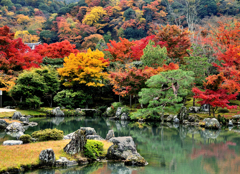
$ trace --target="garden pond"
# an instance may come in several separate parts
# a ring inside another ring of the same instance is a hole
[[[132,136],[137,147],[137,151],[150,163],[144,167],[132,167],[126,166],[122,163],[94,163],[83,166],[71,167],[71,168],[45,169],[27,172],[24,173],[39,174],[52,174],[56,173],[61,174],[141,174],[164,174],[168,173],[185,174],[193,174],[238,173],[240,170],[240,128],[227,129],[217,130],[205,130],[200,128],[180,125],[175,125],[168,123],[164,125],[160,125],[160,123],[143,123],[143,124],[124,121],[113,121],[105,118],[95,117],[97,118],[75,117],[57,117],[53,118],[31,118],[30,121],[38,122],[38,126],[34,127],[29,127],[25,132],[25,134],[30,134],[37,130],[49,128],[56,128],[64,131],[65,135],[73,132],[82,127],[93,127],[99,135],[105,138],[108,130],[113,129],[115,133],[115,136]],[[0,131],[0,145],[4,140],[16,139]]]

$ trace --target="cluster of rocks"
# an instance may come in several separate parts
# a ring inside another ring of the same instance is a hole
[[[107,159],[114,160],[124,160],[125,165],[129,165],[144,166],[148,164],[144,158],[137,152],[135,143],[134,142],[132,138],[133,137],[127,136],[129,137],[114,137],[109,140],[109,141],[113,143],[113,145],[109,147],[107,154]]]
[[[130,120],[130,118],[128,114],[129,113],[123,112],[123,107],[118,107],[116,111],[115,116],[110,118],[110,119],[117,120]],[[108,116],[112,108],[110,107],[108,107],[106,111],[106,113]]]
[[[21,123],[17,122],[7,123],[5,120],[1,119],[0,122],[0,129],[5,130],[5,132],[9,135],[18,139],[19,139],[20,136],[24,135],[25,130],[27,130],[29,126],[33,127],[39,125],[35,122],[29,122],[29,120],[30,116],[25,116],[23,115],[19,112],[15,112],[12,117],[12,120],[17,120],[21,121]],[[4,145],[17,145],[22,144],[22,141],[18,140],[8,140],[9,141],[5,141],[5,143],[2,144]]]
[[[55,154],[53,150],[54,149],[49,148],[49,149],[42,150],[39,156],[40,163],[43,165],[55,166],[59,167],[64,166],[75,166],[79,164],[75,161],[71,161],[69,160],[65,157],[60,157],[60,159],[58,160],[56,160]]]
[[[136,146],[131,136],[125,137],[115,137],[114,132],[113,130],[109,130],[105,140],[107,140],[113,143],[113,145],[109,147],[107,155],[107,159],[112,160],[124,160],[126,165],[132,165],[143,166],[147,165],[147,163],[145,159],[137,152],[136,147]],[[64,151],[69,154],[73,155],[75,154],[83,151],[83,148],[86,143],[87,139],[103,140],[103,138],[98,135],[94,129],[95,128],[85,127],[81,127],[81,128],[73,133],[64,136],[64,139],[71,138],[71,141],[64,147]]]
[[[57,117],[64,117],[65,116],[64,112],[59,108],[61,107],[57,107],[53,109],[52,109],[50,113],[50,115]]]

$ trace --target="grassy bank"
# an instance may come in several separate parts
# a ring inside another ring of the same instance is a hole
[[[27,115],[36,116],[46,116],[46,113],[42,112],[44,111],[38,110],[23,110],[17,109],[15,110],[19,112],[23,115]],[[14,112],[1,112],[0,114],[0,118],[3,118],[7,117],[11,118],[13,116]]]
[[[41,151],[50,148],[52,148],[55,154],[57,160],[61,157],[65,157],[69,159],[69,160],[73,160],[77,158],[82,158],[81,154],[76,156],[71,156],[67,154],[63,151],[63,148],[71,141],[69,140],[61,140],[59,141],[54,141],[40,142],[21,145],[10,146],[6,146],[0,145],[0,158],[1,156],[0,163],[0,172],[16,168],[20,168],[22,166],[30,166],[39,164],[39,155]],[[112,144],[112,143],[105,141],[101,141],[104,145],[103,150],[104,148],[104,154],[108,153],[107,152],[107,150]]]

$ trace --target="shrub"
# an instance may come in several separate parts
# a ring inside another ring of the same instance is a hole
[[[130,114],[130,108],[125,105],[122,107],[122,113]]]
[[[56,96],[54,96],[54,102],[59,106],[63,107],[63,106],[67,108],[68,109],[82,107],[84,107],[86,103],[91,97],[83,92],[82,90],[76,91],[78,92],[73,92],[73,90],[63,90],[59,92],[58,92]]]
[[[87,142],[85,146],[84,147],[84,155],[89,158],[93,159],[97,159],[97,157],[101,156],[103,153],[103,143],[95,140],[87,140]]]
[[[218,108],[218,113],[229,113],[229,110],[224,108],[220,108],[219,110]]]
[[[29,136],[31,135],[25,134],[19,137],[21,138],[18,138],[22,141],[23,141],[24,144],[29,143],[31,143],[31,138],[33,137]]]
[[[36,131],[32,133],[32,137],[35,138],[36,138],[40,141],[56,140],[62,140],[63,138],[63,131],[61,130],[59,130],[55,128],[56,129],[48,129]]]
[[[111,110],[108,112],[107,113],[108,116],[114,116],[116,112],[118,107],[122,107],[122,103],[120,102],[115,102],[111,104]]]

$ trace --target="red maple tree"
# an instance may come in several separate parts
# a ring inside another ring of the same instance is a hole
[[[22,42],[22,39],[14,39],[14,33],[11,33],[10,30],[8,26],[3,26],[5,27],[0,28],[0,70],[4,70],[6,74],[7,73],[12,73],[12,71],[16,71],[33,67],[39,67],[39,66],[42,61],[42,57],[38,54],[31,51],[30,47],[29,47]]]
[[[53,43],[48,45],[49,44],[43,43],[45,44],[36,46],[35,51],[35,53],[37,53],[41,55],[42,57],[55,58],[63,58],[69,56],[71,52],[72,53],[77,54],[79,52],[76,48],[75,50],[75,45],[70,44],[70,42],[66,40],[65,41]]]

